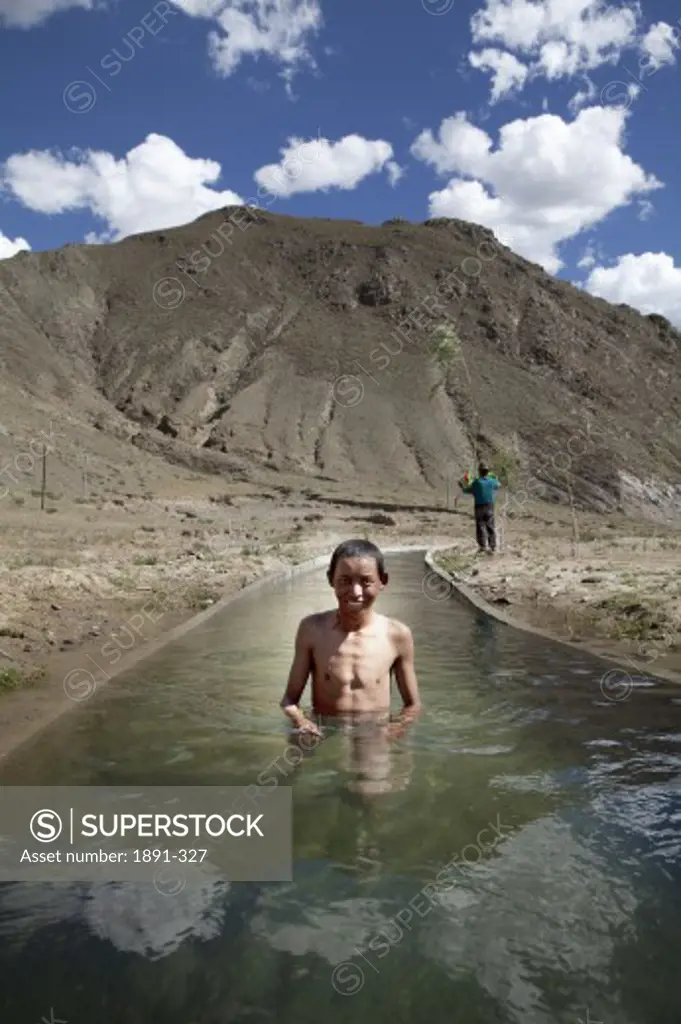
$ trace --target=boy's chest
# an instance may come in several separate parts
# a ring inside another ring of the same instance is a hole
[[[394,643],[386,633],[375,635],[360,634],[347,636],[340,641],[331,638],[320,643],[315,653],[315,660],[321,675],[345,682],[374,682],[388,674],[394,662],[396,655]]]

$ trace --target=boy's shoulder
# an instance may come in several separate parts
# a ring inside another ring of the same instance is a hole
[[[392,638],[397,641],[403,640],[411,637],[412,633],[410,627],[405,623],[400,620],[386,617],[386,624]]]
[[[312,630],[322,628],[329,625],[335,615],[334,609],[325,611],[312,613],[302,618],[299,624],[299,629]]]

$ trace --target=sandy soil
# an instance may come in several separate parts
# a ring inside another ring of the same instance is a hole
[[[545,510],[532,518],[506,523],[501,551],[492,556],[478,555],[476,545],[468,538],[435,555],[434,561],[465,588],[481,606],[510,622],[611,657],[628,667],[630,674],[655,674],[681,683],[681,532],[602,516],[579,517],[577,540],[568,511]]]
[[[320,500],[304,501],[287,491],[265,494],[245,485],[232,485],[229,495],[216,499],[214,481],[178,498],[148,500],[140,496],[68,503],[51,514],[5,502],[0,507],[0,558],[5,586],[0,594],[0,758],[60,714],[87,699],[99,685],[148,654],[182,623],[258,578],[325,553],[348,536],[367,536],[380,545],[453,546],[437,557],[496,610],[502,609],[514,623],[542,628],[557,637],[589,644],[605,653],[627,654],[637,666],[681,672],[681,533],[604,517],[579,515],[580,542],[575,550],[570,510],[553,507],[528,507],[522,519],[506,524],[503,551],[493,558],[476,556],[470,507],[460,500],[457,511],[403,507],[390,513]]]

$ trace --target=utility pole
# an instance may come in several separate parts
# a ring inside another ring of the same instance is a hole
[[[506,519],[506,504],[502,505],[500,520],[500,527],[498,533],[498,548],[500,552],[504,550]]]
[[[41,495],[41,510],[44,510],[45,504],[46,482],[47,447],[45,443],[43,443],[42,458],[42,472]]]

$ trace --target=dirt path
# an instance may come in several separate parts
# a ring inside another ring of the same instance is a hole
[[[439,512],[422,506],[377,508],[295,497],[286,486],[267,494],[244,485],[215,500],[215,484],[179,498],[149,500],[136,496],[70,504],[50,514],[6,504],[0,506],[0,558],[5,586],[0,594],[0,758],[58,715],[89,698],[97,685],[152,652],[174,629],[255,580],[330,551],[335,544],[350,536],[368,536],[381,546],[453,544],[443,561],[450,569],[455,562],[470,586],[497,609],[502,607],[514,623],[541,627],[557,637],[602,645],[603,654],[628,652],[642,665],[681,669],[681,534],[594,516],[580,518],[582,540],[576,553],[570,541],[571,521],[566,509],[537,508],[507,527],[503,553],[494,559],[475,558],[470,508]]]

